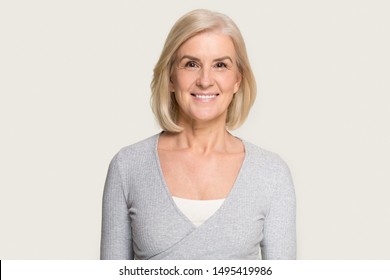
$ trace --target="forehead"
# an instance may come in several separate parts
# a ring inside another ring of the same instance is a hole
[[[230,56],[231,58],[235,58],[236,54],[235,48],[232,39],[227,35],[221,32],[211,31],[209,32],[203,32],[192,37],[182,44],[178,50],[177,54],[178,58],[179,58],[185,55],[190,55],[196,57],[200,59],[215,58],[226,56]]]

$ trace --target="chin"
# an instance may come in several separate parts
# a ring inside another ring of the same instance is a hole
[[[192,120],[194,121],[207,123],[210,122],[214,122],[221,121],[221,122],[225,123],[225,119],[222,120],[221,115],[215,114],[201,114],[203,115],[198,115],[193,117]]]

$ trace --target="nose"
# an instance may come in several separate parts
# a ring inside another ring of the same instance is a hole
[[[214,80],[212,70],[209,68],[211,67],[202,67],[198,73],[197,82],[197,86],[201,87],[202,88],[207,88],[213,85],[214,84]]]

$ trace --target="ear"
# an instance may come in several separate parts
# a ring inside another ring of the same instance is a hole
[[[175,90],[174,91],[174,86],[173,82],[172,77],[170,77],[169,84],[169,92],[174,92]]]
[[[234,85],[234,90],[233,92],[235,93],[239,91],[237,90],[239,90],[242,78],[242,75],[239,73],[238,72],[237,79],[237,80],[235,84]]]

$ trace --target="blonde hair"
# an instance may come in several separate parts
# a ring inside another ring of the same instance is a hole
[[[210,31],[220,31],[224,34],[230,37],[234,45],[237,57],[237,66],[241,76],[241,82],[239,90],[235,93],[231,102],[228,108],[226,123],[226,127],[230,130],[238,128],[246,119],[255,100],[256,94],[256,83],[249,62],[244,41],[238,28],[230,18],[223,14],[202,9],[198,9],[190,12],[181,17],[174,25],[168,35],[159,59],[154,69],[154,75],[151,84],[152,95],[151,98],[151,107],[159,123],[163,130],[175,133],[183,130],[177,123],[178,111],[178,105],[174,95],[169,92],[169,85],[172,68],[178,50],[183,43],[194,36],[200,33]]]

